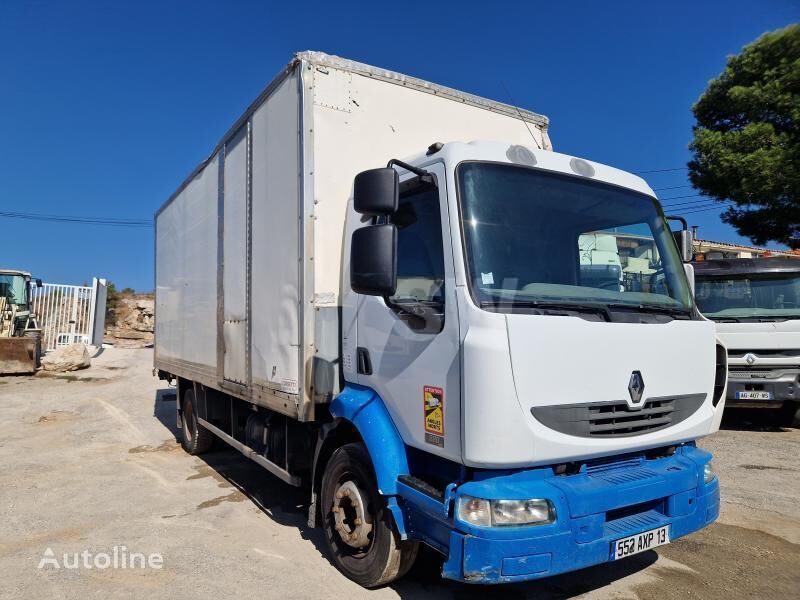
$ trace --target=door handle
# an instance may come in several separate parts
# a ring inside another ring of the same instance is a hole
[[[363,347],[357,347],[357,370],[358,374],[368,375],[372,375],[372,367],[369,353],[367,349]]]

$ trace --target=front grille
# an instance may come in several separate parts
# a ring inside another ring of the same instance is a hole
[[[765,379],[775,375],[772,370],[754,369],[739,369],[730,367],[728,372],[729,378],[738,379],[743,379],[758,378]]]
[[[678,396],[649,398],[639,410],[631,410],[627,402],[621,401],[535,407],[531,408],[531,412],[536,419],[546,426],[559,432],[580,437],[620,437],[640,435],[663,429],[686,419],[700,407],[705,399],[706,394],[692,394]]]
[[[589,407],[589,434],[595,436],[609,436],[632,435],[662,428],[671,425],[675,402],[675,398],[648,400],[640,410],[631,411],[626,403],[605,404]]]

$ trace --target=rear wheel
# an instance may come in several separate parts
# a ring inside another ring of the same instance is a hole
[[[193,389],[189,389],[184,392],[181,406],[183,438],[182,439],[182,446],[190,455],[198,455],[208,450],[212,445],[214,438],[213,434],[202,426],[197,420],[195,396]]]
[[[404,575],[412,567],[418,551],[418,543],[400,540],[385,500],[379,495],[373,468],[367,452],[363,445],[355,443],[346,445],[336,450],[326,466],[321,488],[321,509],[326,541],[335,565],[346,576],[364,587],[371,588],[386,584]]]

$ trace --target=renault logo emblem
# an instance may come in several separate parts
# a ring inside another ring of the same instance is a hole
[[[633,405],[638,405],[642,398],[645,387],[643,379],[640,371],[636,370],[631,374],[628,386],[628,390],[630,395],[631,401]]]
[[[757,359],[755,355],[751,353],[747,353],[744,358],[748,366],[752,366],[754,364]]]

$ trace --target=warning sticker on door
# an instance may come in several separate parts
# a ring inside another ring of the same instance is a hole
[[[424,402],[425,436],[425,441],[438,446],[443,447],[444,443],[444,394],[443,389],[431,386],[424,386],[423,393]]]

